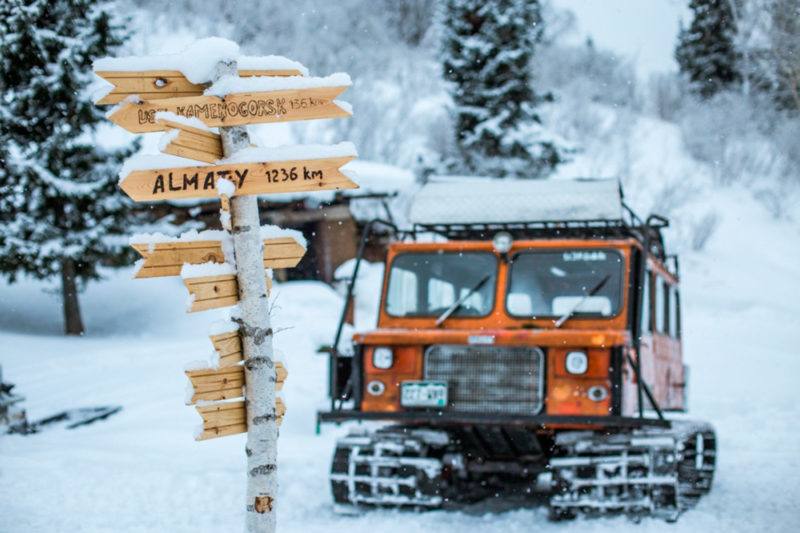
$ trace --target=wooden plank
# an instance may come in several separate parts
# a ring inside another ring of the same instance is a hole
[[[219,368],[231,366],[243,360],[241,344],[238,332],[233,332],[222,334],[209,336],[215,349],[219,354]]]
[[[243,388],[245,384],[244,368],[239,365],[225,368],[188,371],[185,372],[193,387],[194,393],[187,405],[194,404],[198,401],[214,401],[238,398],[243,396]],[[281,391],[288,373],[281,362],[276,362],[276,390]]]
[[[239,301],[238,296],[238,288],[234,274],[229,275],[211,276],[192,278],[184,278],[184,282],[189,292],[194,298],[187,312],[194,312],[235,305]]]
[[[97,75],[114,85],[113,89],[96,103],[100,105],[117,104],[129,96],[134,94],[145,100],[152,99],[161,99],[175,97],[198,96],[203,94],[206,86],[190,83],[181,72],[176,70],[164,70],[160,71],[95,71]],[[281,77],[294,76],[302,76],[301,71],[288,69],[280,70],[240,70],[238,74],[242,77],[263,76],[277,76]]]
[[[183,264],[200,264],[208,262],[223,263],[225,260],[220,241],[195,241],[187,242],[158,243],[154,244],[144,243],[134,243],[130,245],[146,260],[135,274],[134,278],[146,278],[179,275]],[[299,243],[289,236],[270,239],[264,239],[264,268],[292,268],[301,260],[306,251]]]
[[[111,121],[132,133],[144,133],[165,130],[165,125],[155,120],[156,113],[162,111],[172,112],[184,117],[196,117],[209,127],[215,127],[348,117],[352,116],[350,112],[334,103],[334,99],[342,93],[349,86],[338,86],[245,93],[231,93],[222,98],[215,96],[186,96],[162,99],[152,99],[138,103],[130,102],[124,103],[108,117]]]
[[[308,192],[328,190],[354,189],[359,187],[340,171],[340,167],[353,160],[356,156],[346,156],[316,159],[235,164],[132,171],[122,181],[119,187],[134,200],[141,202],[177,199],[217,197],[216,180],[222,177],[232,180],[236,187],[236,195],[273,194],[291,192]]]
[[[206,406],[197,406],[196,409],[203,419],[203,431],[196,441],[247,432],[246,410],[244,401],[238,402],[228,402]],[[276,398],[276,413],[278,426],[282,425],[282,418],[286,411],[286,407],[280,398]]]
[[[208,429],[204,429],[200,436],[195,440],[200,441],[242,433],[247,433],[247,424],[233,424],[235,425],[220,427],[213,427]]]
[[[175,129],[179,131],[178,136],[169,143],[161,150],[165,153],[209,163],[213,163],[223,157],[222,143],[219,134],[172,121],[162,119],[158,121],[169,130]]]
[[[196,406],[195,408],[202,418],[206,429],[218,426],[225,426],[246,423],[246,412],[245,401],[241,401],[227,402],[201,406]]]
[[[235,305],[239,301],[238,296],[238,286],[235,275],[231,274],[210,276],[191,278],[184,278],[184,282],[190,294],[194,296],[192,303],[187,312],[194,312]],[[268,276],[266,277],[267,293],[269,294],[272,283]]]

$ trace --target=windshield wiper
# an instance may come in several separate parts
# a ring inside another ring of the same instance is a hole
[[[574,314],[577,309],[581,305],[591,296],[595,295],[605,284],[609,280],[612,275],[608,274],[597,284],[590,290],[586,292],[580,300],[561,317],[555,323],[555,327],[558,328],[568,319]]]
[[[491,277],[491,273],[485,276],[474,286],[467,292],[465,293],[459,298],[439,317],[435,323],[436,327],[440,326],[445,320],[459,308],[460,308],[464,301],[481,288]]]

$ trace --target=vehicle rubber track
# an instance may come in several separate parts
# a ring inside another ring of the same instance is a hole
[[[433,508],[441,506],[443,499],[440,492],[442,460],[428,455],[431,449],[437,445],[443,446],[447,444],[447,434],[428,430],[418,431],[393,430],[381,430],[371,434],[352,434],[338,441],[333,461],[330,478],[335,504],[350,506],[379,506]]]
[[[550,519],[572,518],[578,515],[591,516],[614,513],[625,513],[633,517],[651,515],[675,521],[680,513],[694,506],[703,494],[710,490],[716,461],[716,440],[713,428],[705,423],[674,421],[670,429],[648,429],[602,435],[594,432],[565,432],[556,436],[556,456],[550,459],[552,475],[552,495],[550,501]]]

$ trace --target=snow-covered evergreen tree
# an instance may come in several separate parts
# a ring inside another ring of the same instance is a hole
[[[694,17],[688,29],[681,29],[675,55],[681,71],[688,76],[695,91],[706,99],[742,80],[738,67],[740,55],[735,46],[736,25],[729,0],[691,0],[689,6],[694,13]]]
[[[461,153],[462,170],[477,174],[494,176],[531,178],[544,176],[563,160],[558,140],[544,129],[534,107],[547,98],[535,94],[531,86],[530,60],[542,31],[540,7],[537,0],[445,0],[441,12],[443,43],[443,66],[445,79],[452,82],[451,94],[455,104],[457,143]]]
[[[3,0],[0,10],[0,271],[13,281],[21,272],[42,279],[61,274],[66,333],[81,334],[83,330],[77,296],[78,282],[98,278],[97,265],[123,252],[123,247],[109,239],[109,235],[122,233],[128,202],[118,190],[116,183],[116,167],[131,150],[105,150],[96,145],[95,127],[106,119],[93,104],[87,89],[93,78],[91,67],[93,59],[106,55],[121,42],[121,27],[113,22],[109,3],[101,0]]]

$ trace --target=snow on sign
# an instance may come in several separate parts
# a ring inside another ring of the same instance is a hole
[[[136,95],[140,98],[149,100],[173,97],[200,96],[207,89],[203,85],[190,82],[180,70],[123,71],[95,71],[96,74],[113,85],[113,89],[97,101],[97,105],[118,104],[131,95]],[[302,71],[295,69],[285,69],[281,70],[239,70],[239,77],[273,76],[283,77],[294,76],[303,76]]]

